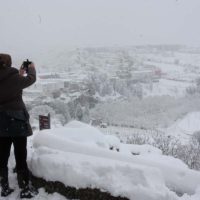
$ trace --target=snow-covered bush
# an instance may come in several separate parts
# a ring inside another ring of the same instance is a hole
[[[39,105],[41,106],[37,106],[33,107],[30,111],[30,114],[31,118],[38,119],[39,119],[39,115],[46,115],[50,114],[51,116],[55,116],[55,112],[52,107],[51,107],[47,105]]]
[[[193,86],[190,86],[186,88],[186,93],[189,95],[193,95],[197,93],[197,88]]]
[[[179,145],[178,148],[176,157],[184,161],[191,169],[200,170],[200,144],[198,140],[195,136],[192,136],[188,144],[184,145]]]
[[[147,135],[148,134],[135,133],[128,137],[126,142],[128,143],[126,144],[149,144],[161,150],[164,155],[169,155],[178,158],[188,165],[189,168],[197,170],[200,170],[200,147],[199,132],[194,134],[191,138],[187,144],[181,144],[181,143],[176,137],[170,136],[158,131],[155,131],[151,133],[153,134]]]
[[[50,102],[49,101],[49,106],[53,108],[54,111],[55,109],[55,113],[63,116],[64,117],[64,121],[63,123],[65,124],[70,121],[71,117],[70,118],[69,108],[67,104],[68,103],[63,102],[65,101],[58,100],[54,100]]]
[[[148,144],[150,143],[150,139],[149,135],[145,134],[137,133],[136,134],[132,134],[130,138],[129,136],[126,141],[127,144],[137,144],[139,145]]]
[[[199,143],[200,145],[200,131],[196,131],[193,133],[193,137],[196,138],[196,139]]]
[[[127,97],[135,97],[142,98],[143,94],[143,89],[141,85],[138,83],[140,82],[138,79],[138,82],[135,82],[130,79],[131,78],[131,74],[130,72],[125,70],[119,69],[118,73],[117,73],[119,77],[117,78],[109,78],[105,72],[100,72],[90,73],[86,81],[87,86],[89,90],[93,95],[96,93],[103,97],[107,95],[111,95],[118,94]],[[122,75],[126,77],[127,78],[118,78]]]
[[[195,85],[194,86],[190,86],[186,88],[186,93],[189,95],[199,95],[200,93],[200,78],[197,78],[195,81]]]
[[[174,137],[170,135],[166,135],[165,133],[158,131],[156,131],[152,136],[153,140],[152,145],[158,148],[162,151],[164,155],[170,155],[176,157],[178,147],[180,144],[177,138]]]

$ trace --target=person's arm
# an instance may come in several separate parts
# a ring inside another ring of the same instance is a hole
[[[31,63],[28,67],[28,69],[27,76],[24,76],[25,72],[26,71],[22,69],[22,67],[20,68],[17,82],[19,87],[21,88],[19,89],[23,89],[28,87],[33,84],[36,80],[36,72],[35,68],[34,63]]]

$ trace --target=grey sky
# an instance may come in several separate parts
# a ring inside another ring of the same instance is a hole
[[[199,24],[200,14],[200,0],[0,0],[0,52],[10,48],[20,50],[28,45],[28,50],[33,49],[44,48],[48,46],[58,45],[77,46],[97,45],[100,46],[123,45],[146,44],[185,44],[200,45],[200,28]]]

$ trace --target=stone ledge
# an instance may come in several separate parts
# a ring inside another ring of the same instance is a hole
[[[108,192],[103,192],[98,189],[87,188],[83,188],[77,189],[75,187],[71,187],[67,186],[67,187],[62,183],[57,181],[53,182],[54,181],[47,181],[41,178],[36,177],[32,175],[31,179],[32,183],[36,188],[40,188],[43,187],[47,193],[52,193],[56,192],[64,196],[69,199],[88,200],[129,200],[128,198],[122,197],[115,197],[111,196]]]

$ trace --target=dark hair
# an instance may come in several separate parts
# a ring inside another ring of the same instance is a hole
[[[12,64],[12,60],[10,55],[6,54],[0,54],[0,67],[11,67]]]

